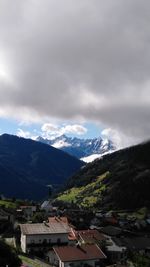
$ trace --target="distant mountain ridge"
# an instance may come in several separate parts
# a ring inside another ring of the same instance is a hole
[[[105,153],[114,151],[116,148],[112,141],[108,139],[102,139],[101,137],[90,139],[82,139],[74,137],[75,138],[67,137],[66,135],[62,135],[52,140],[48,139],[44,139],[44,138],[39,136],[36,140],[41,142],[52,146],[56,148],[58,148],[68,153],[69,154],[74,156],[80,159],[83,158],[85,158],[92,155],[96,155],[96,157]]]
[[[48,191],[46,185],[50,184],[54,185],[55,184],[59,185],[64,183],[64,181],[83,166],[83,162],[79,161],[77,158],[73,157],[62,151],[48,145],[28,139],[6,134],[0,135],[0,194],[4,194],[5,196],[12,197],[32,199],[40,199],[46,196]]]

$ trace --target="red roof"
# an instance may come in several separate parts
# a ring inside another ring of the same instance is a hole
[[[55,217],[49,217],[48,219],[49,223],[63,223],[67,225],[71,228],[76,228],[71,224],[70,224],[67,217],[53,216]]]
[[[88,242],[94,242],[99,241],[99,242],[107,239],[106,238],[103,234],[100,233],[96,230],[79,230],[81,231],[77,231],[77,236],[79,236],[83,241]]]
[[[51,224],[51,222],[56,222],[54,223],[59,222],[59,223],[62,222],[68,224],[68,220],[67,217],[58,217],[54,216],[56,217],[49,217],[48,220]]]
[[[65,246],[55,247],[53,248],[55,252],[58,257],[62,262],[79,261],[99,259],[105,259],[106,257],[104,253],[102,251],[97,245],[93,244],[92,245],[76,246]]]
[[[77,240],[77,236],[71,232],[70,232],[68,236],[68,238],[70,241]]]

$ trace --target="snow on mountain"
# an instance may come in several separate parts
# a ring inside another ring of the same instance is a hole
[[[81,160],[87,163],[91,162],[98,158],[101,158],[101,154],[92,154],[92,155],[85,157],[81,158]]]
[[[93,154],[89,156],[81,158],[81,160],[87,163],[94,161],[95,159],[99,159],[103,157],[104,155],[113,153],[114,151],[115,150],[110,150],[106,152],[101,154]]]
[[[68,143],[63,140],[58,140],[60,141],[56,141],[52,146],[56,148],[59,148],[60,149],[64,147],[68,147],[72,145]]]
[[[109,153],[110,151],[114,151],[116,148],[111,140],[106,139],[102,139],[102,137],[100,137],[92,139],[84,139],[68,137],[66,135],[62,135],[52,140],[41,138],[43,137],[38,137],[36,140],[41,142],[52,146],[60,149],[80,159],[80,157],[83,161],[88,162],[92,161],[96,158],[100,157],[106,153]]]

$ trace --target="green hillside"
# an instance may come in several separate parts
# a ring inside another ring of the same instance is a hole
[[[59,195],[61,196],[58,196],[57,200],[65,202],[73,203],[79,206],[89,208],[96,206],[98,201],[102,200],[103,196],[106,191],[106,186],[103,182],[105,178],[109,176],[109,172],[107,172],[102,175],[97,177],[96,178],[94,181],[85,186],[78,187],[74,187],[68,190],[67,190],[62,194]]]
[[[149,192],[150,184],[150,142],[142,144],[121,150],[111,154],[105,156],[101,159],[95,161],[89,164],[83,168],[75,175],[69,180],[63,193],[58,196],[57,200],[62,201],[66,203],[74,203],[80,207],[92,208],[94,207],[99,209],[103,207],[107,208],[126,209],[132,209],[144,207],[150,207],[150,196]]]

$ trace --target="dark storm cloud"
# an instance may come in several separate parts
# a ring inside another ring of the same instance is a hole
[[[82,0],[78,1],[70,0],[30,0],[22,1],[0,0],[0,102],[2,115],[9,115],[13,112],[15,116],[33,118],[33,114],[39,118],[50,117],[69,120],[78,119],[97,121],[123,132],[125,134],[141,139],[148,138],[150,131],[149,121],[150,107],[150,15],[150,2],[145,0],[109,0],[105,1],[99,0]],[[21,114],[21,110],[26,111]]]

